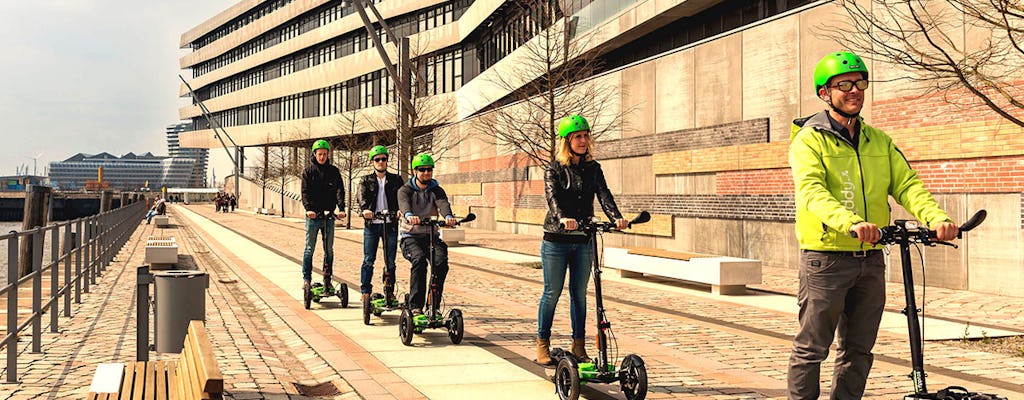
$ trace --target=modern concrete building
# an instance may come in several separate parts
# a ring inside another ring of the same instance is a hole
[[[831,21],[850,21],[831,1],[791,0],[603,0],[549,3],[521,0],[380,0],[374,4],[398,35],[410,37],[417,72],[416,98],[442,111],[419,142],[436,153],[447,148],[434,173],[452,197],[459,213],[476,212],[476,226],[507,231],[540,233],[545,207],[541,169],[522,154],[520,144],[495,133],[525,128],[501,113],[529,115],[529,106],[521,100],[532,84],[550,78],[529,65],[539,46],[560,40],[538,34],[562,28],[576,50],[568,58],[598,60],[591,75],[570,82],[588,88],[611,87],[613,96],[588,114],[596,130],[603,129],[597,154],[620,208],[628,214],[649,210],[653,221],[627,234],[607,235],[608,246],[641,246],[760,259],[766,267],[796,268],[798,252],[794,231],[793,185],[787,159],[791,121],[826,108],[813,92],[812,73],[815,62],[838,46],[821,31]],[[350,2],[314,0],[242,1],[182,34],[181,45],[194,51],[180,59],[180,67],[189,70],[195,92],[241,147],[292,145],[323,137],[335,139],[353,135],[378,136],[385,144],[395,124],[382,124],[394,111],[393,84]],[[943,101],[964,93],[948,90],[929,94],[902,69],[869,61],[872,73],[863,116],[892,136],[941,203],[960,222],[976,209],[989,209],[989,220],[958,249],[928,249],[928,285],[1014,294],[1024,283],[1024,178],[1024,141],[1021,129],[984,108],[960,109]],[[195,104],[180,109],[180,119],[193,119],[196,130],[180,134],[182,146],[212,148],[221,146]],[[985,33],[954,27],[956,41],[978,44]],[[243,201],[260,198],[258,186],[241,187]],[[581,100],[576,107],[559,107],[562,113],[582,112],[589,103]],[[397,58],[394,44],[383,45],[393,61]],[[891,280],[901,280],[898,269],[890,269]],[[907,215],[896,205],[894,218]],[[556,18],[545,18],[552,8]]]
[[[207,187],[207,170],[209,155],[209,149],[203,148],[184,148],[180,146],[179,135],[183,132],[190,131],[192,124],[188,122],[169,125],[165,128],[168,142],[168,155],[172,158],[181,158],[194,160],[193,169],[190,178],[186,187],[193,188],[203,188]]]

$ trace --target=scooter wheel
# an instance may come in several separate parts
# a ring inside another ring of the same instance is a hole
[[[303,290],[303,300],[304,308],[308,310],[309,309],[311,308],[312,295],[311,290],[307,288]]]
[[[630,354],[623,359],[620,366],[619,379],[620,387],[622,392],[628,400],[642,400],[646,397],[648,385],[648,379],[644,362],[640,356],[634,354]]]
[[[370,325],[370,316],[372,312],[373,305],[372,305],[370,297],[363,295],[362,298],[362,305],[363,319],[364,325]]]
[[[578,400],[580,393],[580,376],[577,362],[571,357],[562,357],[557,364],[555,373],[553,378],[556,392],[561,400]]]
[[[448,335],[453,344],[459,344],[463,340],[464,334],[464,319],[461,310],[457,309],[453,309],[449,312],[448,321]]]
[[[411,311],[408,309],[403,309],[399,321],[399,333],[403,345],[410,346],[412,341],[414,325],[413,317]]]
[[[341,304],[342,308],[347,308],[349,304],[349,294],[348,287],[346,283],[341,283],[338,290],[338,294],[341,300]]]

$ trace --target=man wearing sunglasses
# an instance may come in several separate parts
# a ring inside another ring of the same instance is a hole
[[[364,257],[361,269],[361,283],[360,290],[364,299],[372,294],[373,269],[376,258],[378,244],[384,237],[384,267],[383,282],[386,301],[390,306],[395,300],[394,290],[398,234],[397,221],[393,215],[381,218],[377,212],[386,212],[393,213],[398,207],[397,193],[402,184],[401,176],[387,171],[389,155],[386,146],[378,145],[369,150],[369,158],[374,172],[362,177],[360,181],[360,207],[364,221],[363,251]]]
[[[878,227],[888,225],[890,220],[889,196],[937,233],[938,240],[951,240],[957,236],[957,227],[941,208],[889,136],[882,131],[867,124],[860,115],[868,86],[868,70],[860,57],[850,52],[834,52],[819,60],[814,70],[815,94],[830,107],[810,117],[794,120],[789,157],[795,186],[796,230],[800,251],[798,302],[800,309],[798,316],[799,328],[794,338],[788,373],[789,399],[819,399],[820,363],[825,360],[836,335],[838,340],[830,399],[861,399],[873,360],[872,352],[885,303],[885,256],[876,243],[880,237]]]
[[[437,290],[430,302],[432,309],[438,309],[448,269],[448,255],[447,246],[437,234],[431,236],[431,227],[419,224],[433,217],[440,216],[444,218],[446,225],[450,227],[456,224],[447,195],[435,179],[433,179],[434,161],[430,154],[420,153],[414,157],[411,164],[414,176],[398,190],[398,210],[402,220],[400,228],[400,245],[404,257],[411,262],[409,301],[408,307],[414,315],[422,315],[426,297],[427,268],[431,241],[434,245],[434,259],[429,261],[433,273],[437,278]]]

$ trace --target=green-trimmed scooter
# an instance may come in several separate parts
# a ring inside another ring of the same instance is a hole
[[[615,222],[600,222],[592,220],[578,220],[579,230],[587,234],[594,253],[592,268],[596,301],[597,341],[598,354],[593,362],[579,363],[573,354],[558,348],[553,349],[551,353],[552,359],[558,360],[553,378],[556,392],[561,400],[575,400],[579,398],[581,385],[587,382],[610,383],[618,381],[622,392],[628,400],[642,400],[646,397],[648,382],[645,364],[640,355],[632,354],[623,357],[618,369],[609,361],[609,335],[614,340],[610,323],[607,319],[603,305],[601,279],[601,266],[598,249],[597,238],[601,233],[615,230]],[[630,226],[650,221],[650,213],[643,211],[629,223]],[[617,355],[617,344],[613,350]]]
[[[342,282],[337,289],[328,281],[326,285],[319,282],[311,284],[309,288],[304,288],[303,295],[303,302],[305,309],[311,309],[311,303],[320,303],[321,300],[327,297],[337,296],[339,297],[342,308],[348,308],[349,296],[347,283]],[[328,223],[333,224],[336,217],[332,211],[326,211],[321,215],[316,217],[316,219],[325,219]],[[324,262],[323,271],[325,276],[332,276],[333,266]]]
[[[370,297],[362,299],[363,315],[363,321],[365,325],[370,325],[370,315],[381,317],[384,312],[397,310],[403,307],[394,295],[393,288],[391,293],[392,297],[389,303],[387,296],[387,289],[385,286],[385,293],[372,293]],[[383,234],[381,240],[384,251],[385,258],[384,263],[384,280],[386,285],[387,281],[392,278],[388,276],[387,261],[387,224],[396,223],[394,212],[389,212],[387,209],[374,213],[374,219],[380,219],[384,221]]]
[[[464,320],[461,310],[454,308],[448,311],[445,317],[440,307],[441,299],[437,291],[436,276],[434,272],[434,248],[435,238],[438,227],[446,225],[444,220],[427,219],[421,221],[419,225],[431,226],[429,253],[429,260],[431,272],[429,283],[429,291],[426,301],[427,312],[422,315],[413,315],[412,310],[408,307],[409,301],[409,294],[405,294],[399,324],[399,332],[402,343],[407,346],[411,345],[413,334],[418,334],[427,329],[446,328],[449,337],[453,344],[459,344],[464,336]],[[456,226],[475,220],[475,214],[471,213],[457,222]]]

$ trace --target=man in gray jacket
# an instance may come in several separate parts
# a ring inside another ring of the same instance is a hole
[[[421,224],[436,216],[443,216],[448,227],[454,226],[457,221],[452,214],[451,207],[445,192],[432,177],[434,161],[430,155],[422,153],[413,157],[412,166],[414,176],[398,190],[398,215],[402,216],[402,222],[399,229],[400,246],[404,257],[411,262],[409,309],[414,315],[422,314],[425,301],[426,276],[431,240],[434,246],[434,257],[429,262],[436,277],[436,288],[429,288],[432,294],[430,305],[434,311],[438,308],[448,270],[447,246],[437,234],[431,235],[431,226]]]

